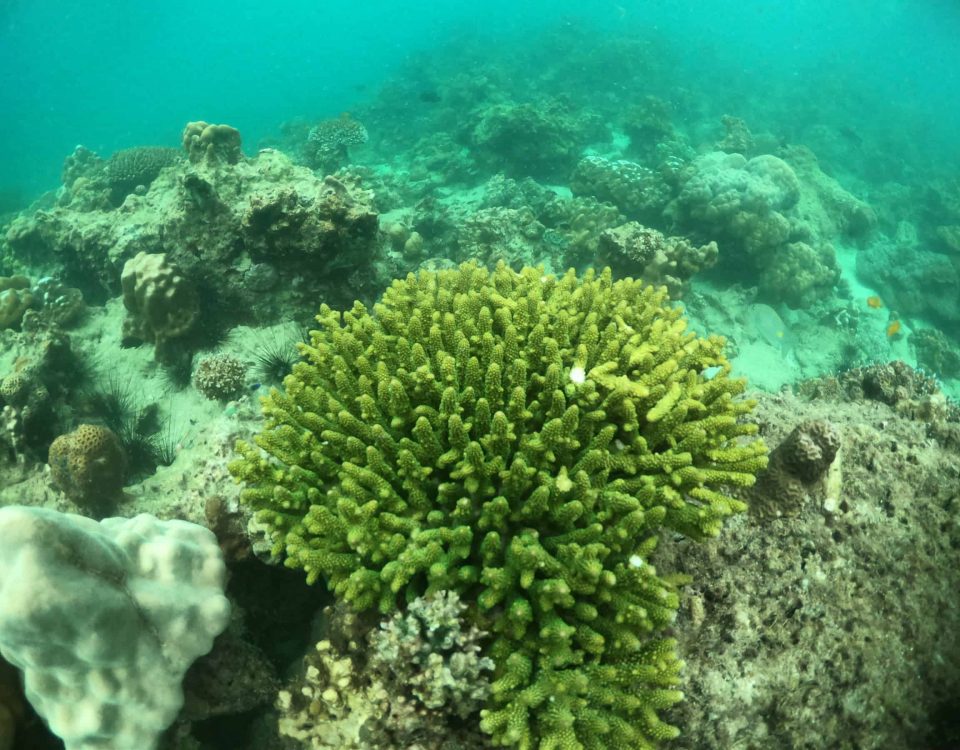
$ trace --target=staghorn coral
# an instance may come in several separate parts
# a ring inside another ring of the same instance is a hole
[[[128,314],[123,323],[123,338],[151,342],[155,345],[155,355],[158,361],[167,362],[173,357],[172,347],[175,340],[189,332],[196,320],[199,312],[199,302],[194,287],[175,265],[171,264],[165,253],[153,254],[141,252],[125,263],[121,277],[123,301]]]
[[[322,306],[310,343],[301,346],[304,361],[264,400],[265,428],[252,445],[241,440],[230,472],[246,484],[241,500],[253,507],[289,566],[304,569],[310,582],[323,578],[339,599],[359,610],[393,611],[404,602],[447,589],[461,594],[470,620],[492,635],[483,653],[497,665],[481,725],[497,744],[524,747],[646,748],[677,733],[658,713],[679,700],[679,660],[662,630],[677,610],[676,578],[659,575],[647,562],[663,528],[702,538],[719,533],[724,518],[745,507],[728,494],[730,486],[748,486],[766,462],[765,448],[742,418],[752,403],[735,400],[745,383],[730,378],[721,338],[702,339],[689,332],[679,310],[665,306],[665,293],[631,280],[613,282],[609,271],[556,278],[531,267],[515,273],[501,264],[492,272],[466,264],[454,270],[420,273],[394,283],[371,312],[359,303],[343,314]]]
[[[238,397],[245,391],[247,367],[245,363],[233,356],[221,354],[203,358],[199,363],[193,375],[193,383],[197,390],[207,398],[213,400],[227,401]]]
[[[98,425],[82,424],[70,433],[57,437],[50,446],[48,460],[50,466],[52,483],[72,500],[78,504],[98,507],[107,505],[116,500],[122,489],[126,476],[126,460],[119,440],[110,428]]]
[[[610,266],[616,275],[635,276],[650,284],[666,285],[673,299],[681,297],[692,275],[715,264],[718,253],[716,242],[711,242],[698,248],[683,237],[668,237],[654,229],[646,227],[637,222],[629,222],[620,226],[603,231],[600,235],[597,261],[600,266]]]

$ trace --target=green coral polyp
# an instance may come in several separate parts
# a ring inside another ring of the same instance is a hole
[[[280,390],[264,397],[265,428],[251,444],[241,442],[230,471],[247,485],[242,495],[273,532],[277,552],[356,608],[391,612],[418,597],[452,589],[468,606],[468,617],[492,635],[485,649],[497,666],[482,725],[496,744],[530,748],[648,748],[678,733],[657,714],[679,700],[679,662],[672,642],[656,636],[676,617],[678,580],[659,575],[647,561],[663,528],[700,538],[717,534],[724,518],[745,508],[727,489],[751,484],[766,461],[766,449],[743,418],[753,405],[738,398],[746,384],[730,377],[721,338],[690,334],[680,311],[666,304],[666,293],[630,279],[613,281],[610,272],[545,276],[537,269],[482,268],[468,263],[456,269],[421,273],[393,283],[370,312],[360,302],[343,314],[322,306],[310,342]]]

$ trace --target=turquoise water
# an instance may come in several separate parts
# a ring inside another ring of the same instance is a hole
[[[0,1],[0,750],[487,750],[495,742],[528,750],[957,750],[960,746],[960,524],[960,7],[955,0],[771,0],[406,2]]]
[[[960,22],[951,2],[732,2],[485,2],[478,5],[445,1],[425,4],[372,1],[349,4],[290,2],[281,10],[263,2],[201,3],[152,0],[121,5],[96,1],[33,3],[8,0],[0,12],[0,108],[5,125],[0,132],[0,151],[5,155],[0,190],[34,195],[55,183],[63,155],[79,142],[101,153],[141,144],[175,144],[182,123],[194,119],[234,123],[252,144],[292,116],[329,116],[355,107],[414,54],[430,51],[455,34],[480,34],[487,40],[491,59],[508,58],[534,34],[557,23],[596,24],[614,34],[651,34],[664,40],[672,69],[681,84],[697,87],[718,108],[751,100],[751,114],[785,126],[809,117],[907,144],[917,157],[943,162],[957,158],[960,86],[956,39]],[[768,99],[775,98],[780,112],[764,111]],[[817,95],[829,81],[829,98]]]

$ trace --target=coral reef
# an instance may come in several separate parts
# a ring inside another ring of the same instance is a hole
[[[482,634],[476,627],[467,627],[462,616],[466,608],[455,593],[446,591],[413,600],[406,609],[365,632],[354,615],[332,617],[334,640],[347,640],[341,645],[325,639],[305,659],[304,675],[278,695],[281,734],[301,740],[314,750],[373,750],[438,750],[460,748],[475,750],[492,746],[477,725],[477,715],[491,688],[489,676],[494,663],[479,653]],[[356,633],[343,632],[348,624]]]
[[[960,470],[960,441],[950,445],[931,435],[927,418],[914,418],[884,404],[851,401],[825,381],[819,399],[802,403],[787,393],[760,395],[757,413],[764,436],[774,445],[781,444],[798,423],[829,423],[843,444],[824,480],[835,487],[805,502],[796,513],[779,517],[754,515],[734,517],[718,540],[700,546],[676,539],[662,541],[656,562],[659,567],[678,566],[697,582],[685,589],[675,631],[686,662],[686,699],[676,709],[685,732],[671,746],[681,750],[790,747],[800,750],[855,747],[867,749],[952,747],[956,733],[956,717],[950,697],[960,691],[960,652],[956,637],[960,622],[960,537],[955,520],[956,488]],[[842,454],[842,473],[834,473]]]
[[[668,237],[658,231],[634,221],[600,232],[597,260],[598,265],[611,267],[615,275],[637,277],[649,284],[667,286],[672,298],[681,298],[691,276],[699,271],[712,266],[716,262],[718,251],[716,243],[711,242],[698,248],[682,237]]]
[[[111,201],[114,205],[119,205],[129,194],[141,189],[145,191],[157,177],[162,169],[176,163],[182,157],[178,149],[162,147],[133,147],[116,152],[105,162],[105,177],[109,186]]]
[[[557,100],[546,100],[534,103],[495,103],[481,109],[477,114],[469,138],[475,157],[490,168],[508,175],[565,182],[581,154],[582,149],[592,140],[600,140],[605,134],[601,124],[573,111],[569,106]]]
[[[51,471],[51,482],[75,502],[86,507],[99,510],[115,502],[122,489],[126,476],[126,459],[118,437],[109,428],[97,425],[83,424],[70,433],[57,437],[50,446],[48,461]]]
[[[314,169],[319,169],[325,174],[332,172],[344,164],[349,158],[349,147],[361,145],[367,142],[369,136],[366,128],[360,121],[345,113],[339,117],[323,120],[308,131],[304,152],[307,165]]]
[[[210,165],[221,163],[230,165],[235,164],[242,159],[241,138],[239,131],[231,126],[220,124],[212,124],[202,121],[196,121],[187,123],[182,134],[182,145],[192,163],[203,162]]]
[[[152,750],[183,704],[181,679],[193,660],[210,650],[214,638],[227,626],[231,607],[223,594],[225,569],[212,533],[185,521],[160,521],[144,513],[132,519],[110,518],[100,522],[47,509],[9,506],[0,509],[0,536],[5,540],[0,555],[0,654],[24,673],[26,698],[62,740],[67,750],[94,750],[108,746],[114,750]]]
[[[123,323],[123,335],[126,340],[153,342],[157,361],[170,362],[176,357],[174,350],[177,340],[187,334],[196,322],[199,312],[199,300],[194,286],[175,264],[171,263],[165,253],[149,253],[141,252],[124,264],[121,280],[123,301],[128,314]]]
[[[215,400],[228,401],[242,395],[246,388],[247,365],[236,357],[224,354],[202,358],[197,366],[193,376],[193,384],[207,399]]]
[[[0,277],[0,329],[19,326],[24,313],[34,305],[34,297],[30,288],[32,284],[28,278],[19,275],[10,277]]]
[[[824,420],[811,420],[798,425],[771,453],[768,467],[759,476],[756,484],[751,491],[751,512],[761,516],[796,515],[810,497],[823,501],[826,495],[833,495],[832,500],[834,507],[837,502],[835,480],[830,490],[824,486],[827,472],[833,464],[842,442],[840,433],[834,425]]]
[[[637,163],[625,160],[611,160],[597,156],[589,156],[579,161],[570,179],[570,187],[575,195],[591,196],[601,201],[612,203],[629,218],[645,224],[658,224],[670,198],[670,187],[652,170]]]
[[[497,665],[482,725],[496,743],[527,747],[536,742],[638,747],[678,733],[657,715],[682,697],[676,688],[680,663],[661,630],[674,616],[675,579],[659,576],[646,562],[663,527],[701,539],[718,533],[725,517],[743,508],[727,488],[750,485],[767,460],[762,441],[746,439],[756,428],[741,420],[752,404],[736,400],[745,383],[730,378],[720,339],[690,335],[678,310],[664,306],[664,292],[605,274],[546,276],[538,269],[488,271],[466,264],[455,270],[420,273],[394,283],[370,314],[360,303],[344,314],[322,306],[310,344],[300,347],[305,360],[263,401],[267,425],[254,446],[241,440],[231,471],[247,485],[241,497],[258,512],[290,566],[304,569],[311,582],[323,577],[338,597],[359,610],[393,611],[401,602],[447,589],[460,593],[473,621],[493,635],[485,654]]]
[[[241,159],[220,141],[223,131],[191,128],[187,144],[191,157],[162,171],[145,195],[129,195],[120,209],[114,209],[105,198],[107,187],[96,188],[88,178],[78,178],[60,202],[23,213],[11,223],[4,237],[10,252],[26,264],[56,269],[64,285],[79,288],[89,303],[98,304],[120,291],[120,276],[125,263],[141,253],[164,254],[192,280],[209,312],[201,316],[201,326],[216,318],[275,322],[287,308],[321,296],[346,303],[359,296],[351,275],[358,268],[367,268],[376,249],[377,213],[372,208],[373,196],[354,182],[333,178],[321,179],[278,152],[266,149],[252,159]]]

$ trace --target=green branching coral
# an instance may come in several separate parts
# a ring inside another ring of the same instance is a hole
[[[689,334],[680,311],[665,305],[665,293],[629,279],[613,282],[609,271],[556,278],[533,268],[487,270],[467,263],[457,269],[422,273],[394,282],[371,312],[359,303],[343,314],[322,306],[317,329],[283,388],[264,398],[265,428],[253,445],[241,442],[231,472],[247,485],[242,495],[275,534],[276,550],[314,581],[322,577],[338,597],[358,609],[377,608],[386,614],[422,595],[456,590],[476,624],[492,636],[484,651],[497,665],[482,725],[496,744],[543,750],[645,748],[677,734],[657,713],[679,700],[679,662],[672,641],[660,637],[678,608],[677,577],[660,576],[647,561],[663,528],[700,538],[717,534],[725,517],[744,508],[724,488],[750,485],[767,458],[753,425],[740,421],[753,405],[735,398],[745,389],[743,381],[730,378],[721,338]]]

